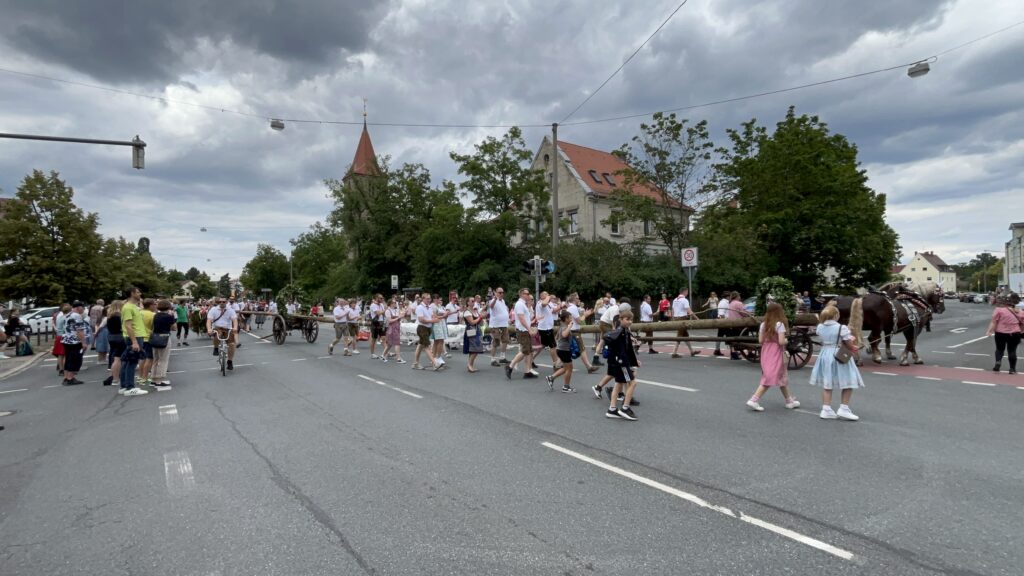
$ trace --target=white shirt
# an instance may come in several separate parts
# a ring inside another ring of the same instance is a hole
[[[649,302],[645,301],[641,303],[640,310],[641,322],[649,322],[653,320],[653,310]]]
[[[286,309],[288,314],[294,314],[296,310],[296,305],[292,303],[288,303],[287,305],[286,303]]]
[[[446,316],[446,324],[458,324],[459,320],[459,314],[458,305],[450,302],[445,306]]]
[[[689,300],[685,297],[681,295],[675,298],[672,303],[673,319],[687,319],[691,310]]]
[[[386,308],[385,313],[386,319],[389,323],[396,318],[400,318],[402,314],[401,309],[397,306]]]
[[[278,311],[278,307],[276,303],[277,302],[271,302],[268,307],[269,311],[270,312],[276,314]]]
[[[489,303],[490,315],[490,319],[489,326],[492,328],[507,328],[509,325],[509,310],[503,299],[494,299]]]
[[[382,320],[385,310],[385,305],[381,304],[375,302],[370,304],[370,313],[373,320]]]
[[[538,330],[554,330],[554,317],[552,313],[552,304],[545,305],[538,300],[536,307],[536,316],[538,319]]]
[[[718,318],[726,318],[728,314],[729,306],[728,299],[724,298],[719,299],[717,306]]]
[[[360,316],[360,310],[357,304],[355,308],[350,306],[346,308],[348,312],[348,319],[349,323],[358,323]]]
[[[229,306],[222,310],[218,306],[211,309],[208,313],[208,319],[211,319],[213,328],[223,328],[230,329],[232,326],[232,320],[237,318],[237,312]]]
[[[333,309],[334,320],[336,324],[344,324],[348,322],[348,314],[346,308],[339,305]]]
[[[515,326],[517,331],[528,331],[531,318],[529,307],[524,299],[520,298],[516,303],[514,307],[515,319]],[[525,326],[522,321],[522,320],[526,321]]]
[[[579,319],[580,317],[580,310],[575,304],[571,303],[566,307],[572,317],[571,330],[575,331],[580,329]]]
[[[417,326],[425,326],[429,327],[433,325],[433,315],[430,307],[421,303],[416,308],[416,322]]]
[[[606,307],[600,318],[600,322],[603,322],[610,325],[614,325],[614,318],[619,315],[619,305],[611,305]]]

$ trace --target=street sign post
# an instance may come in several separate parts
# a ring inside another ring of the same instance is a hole
[[[391,275],[391,287],[393,290],[397,290],[399,286],[399,282],[398,275]]]
[[[690,294],[690,298],[693,298],[692,291],[692,280],[694,271],[697,266],[699,261],[698,256],[698,247],[688,247],[681,250],[681,265],[687,271],[688,285],[688,289]]]

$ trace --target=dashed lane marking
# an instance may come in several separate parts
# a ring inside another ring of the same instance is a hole
[[[59,385],[51,385],[43,386],[44,389],[51,388],[61,387],[63,385]]]
[[[1017,389],[1022,390],[1024,390],[1024,386],[1018,386]]]
[[[691,392],[698,392],[699,390],[694,388],[651,381],[637,379],[636,381],[639,383],[660,387],[684,391]]]
[[[390,389],[404,394],[421,400],[424,396],[422,396],[400,388],[387,384],[386,382],[380,381],[368,376],[361,374],[357,376],[360,378]]]
[[[947,348],[953,349],[957,348],[977,342],[989,338],[986,336],[981,336],[983,337],[976,338],[959,344],[947,346]]]
[[[983,369],[981,368],[967,367],[959,366],[954,367],[957,369],[976,371],[983,371]]]
[[[985,382],[971,381],[962,381],[962,383],[967,384],[982,386],[995,387],[996,385],[997,384]]]
[[[29,389],[14,389],[10,390],[0,391],[0,394],[14,393],[15,392],[27,391]]]
[[[192,465],[189,456],[187,452],[183,450],[169,452],[164,454],[164,460],[166,483],[169,492],[173,495],[180,495],[188,492],[195,488],[195,478]]]
[[[160,424],[173,424],[179,422],[179,417],[177,408],[175,404],[171,404],[169,405],[159,406],[159,412]]]
[[[579,453],[548,442],[542,442],[543,446],[584,462],[689,502],[701,507],[767,530],[800,543],[846,560],[853,560],[853,553],[822,541],[746,514],[740,511],[735,512],[729,508],[713,504],[693,494],[678,489]]]
[[[188,371],[182,370],[178,371],[170,371],[166,373],[168,374],[179,374],[187,372]]]
[[[934,381],[941,381],[941,378],[936,377],[920,376],[915,376],[916,379]]]
[[[802,409],[803,408],[798,408],[793,410],[794,412],[811,415],[814,416],[819,416],[819,413]]]
[[[333,357],[331,356],[320,356],[316,358],[319,359],[327,359]]]
[[[296,359],[291,359],[292,362],[306,361],[308,359],[306,358],[294,358]]]
[[[898,376],[898,374],[889,372],[876,371],[872,371],[872,373],[877,375],[894,376]]]
[[[965,353],[965,355],[976,356],[984,357],[988,357],[989,355],[990,354],[976,353]]]
[[[931,353],[936,354],[955,354],[955,352],[947,351],[931,351]]]

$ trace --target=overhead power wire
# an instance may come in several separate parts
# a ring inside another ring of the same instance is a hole
[[[575,108],[562,120],[562,124],[566,122],[578,111],[586,104],[633,59],[648,43],[673,17],[689,0],[683,0],[675,9],[633,53],[620,64],[620,66],[593,91]]]
[[[904,68],[920,62],[934,62],[937,58],[1005,32],[1024,24],[1023,20],[935,54],[925,59],[825,80],[719,100],[643,113],[630,114],[564,123],[565,126],[596,124],[650,116],[656,112],[677,112],[741,101],[840,82]],[[298,118],[283,118],[192,102],[116,88],[21,71],[0,67],[0,72],[138,97],[173,104],[177,104],[264,120],[276,119],[299,124],[347,125],[358,126],[363,125],[364,121],[352,121]],[[493,124],[374,122],[364,122],[370,126],[388,127],[431,128],[548,128],[551,123],[497,123]],[[676,10],[685,5],[685,0]],[[587,98],[577,109],[587,102]]]

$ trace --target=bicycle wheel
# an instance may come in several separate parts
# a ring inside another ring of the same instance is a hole
[[[226,368],[227,356],[226,351],[223,345],[221,345],[220,348],[219,360],[220,364],[220,368],[222,376],[226,376]]]

